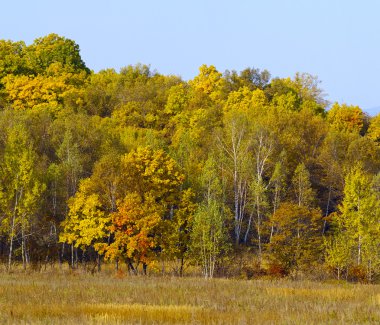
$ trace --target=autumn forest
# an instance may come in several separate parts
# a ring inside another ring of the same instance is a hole
[[[380,280],[380,115],[371,118],[360,107],[344,103],[329,103],[317,77],[305,72],[288,78],[273,78],[269,71],[250,67],[241,71],[229,70],[221,72],[211,65],[202,65],[197,76],[187,82],[174,75],[164,75],[143,64],[127,65],[119,71],[110,68],[95,73],[81,58],[79,46],[75,41],[51,33],[27,45],[22,41],[0,40],[0,261],[4,268],[40,269],[56,265],[100,273],[105,264],[132,274],[168,274],[177,276],[232,277],[282,277],[376,282]]]

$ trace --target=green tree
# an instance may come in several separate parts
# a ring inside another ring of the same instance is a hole
[[[214,275],[216,265],[226,251],[226,247],[227,237],[225,231],[225,225],[226,213],[225,208],[223,208],[217,200],[211,200],[199,206],[194,216],[193,228],[191,237],[192,241],[192,249],[198,257],[202,266],[202,271],[205,278],[212,278]]]
[[[83,97],[84,97],[83,104],[84,110],[90,114],[97,115],[104,117],[106,116],[110,116],[120,102],[118,95],[121,86],[120,83],[121,76],[112,69],[108,69],[106,70],[102,70],[98,73],[94,73],[90,75],[89,80],[85,87]]]
[[[226,81],[226,87],[229,92],[238,90],[243,87],[247,87],[251,90],[259,89],[263,89],[267,86],[269,82],[271,77],[270,73],[266,70],[262,70],[255,68],[247,68],[238,73],[234,70],[230,71],[226,70],[224,74],[224,78]]]
[[[4,77],[10,74],[14,75],[18,75],[27,73],[25,58],[23,56],[24,51],[26,46],[24,42],[20,41],[21,42],[13,42],[9,40],[8,41],[4,40],[0,40],[0,81]]]
[[[241,240],[247,216],[248,196],[248,190],[251,177],[250,168],[252,161],[249,150],[251,143],[249,122],[247,116],[244,112],[233,110],[225,114],[224,123],[225,124],[223,137],[219,138],[220,147],[225,157],[226,166],[232,180],[231,184],[233,187],[232,191],[233,195],[234,225],[235,244],[239,244]]]
[[[276,212],[285,196],[285,192],[287,184],[286,183],[286,172],[283,164],[280,160],[275,165],[272,176],[269,182],[269,187],[271,196],[271,200],[273,211],[272,215]],[[270,224],[271,229],[270,233],[269,242],[271,242],[274,230],[274,223]]]
[[[270,100],[278,106],[283,106],[292,111],[299,111],[307,107],[312,107],[312,111],[316,114],[323,114],[328,103],[324,98],[323,90],[319,86],[320,82],[316,76],[313,76],[307,73],[296,73],[293,79],[289,78],[282,78],[284,79],[276,78],[272,79],[271,83],[265,88],[265,91]]]
[[[165,238],[164,242],[161,245],[166,256],[171,260],[173,260],[173,256],[179,263],[179,269],[175,272],[183,277],[183,275],[185,264],[185,259],[188,260],[189,254],[191,247],[191,237],[195,212],[197,207],[194,201],[194,194],[191,188],[181,192],[180,200],[175,211],[172,206],[173,215],[172,219],[166,220],[162,224],[162,233]]]
[[[351,251],[350,247],[352,246],[352,242],[348,242],[347,236],[343,233],[335,233],[334,236],[331,236],[324,238],[325,252],[326,256],[325,257],[325,262],[329,267],[333,268],[336,272],[338,280],[340,280],[344,269],[348,270],[348,268],[351,262]]]
[[[304,163],[302,163],[297,166],[292,179],[292,183],[295,194],[296,199],[296,203],[300,206],[304,206],[311,207],[314,202],[314,193],[311,186],[310,178],[310,174],[306,167]]]
[[[66,38],[55,34],[50,34],[46,36],[36,39],[33,44],[25,48],[25,54],[30,70],[37,74],[44,74],[49,67],[53,64],[60,63],[67,72],[73,72],[84,71],[88,74],[90,71],[81,58],[79,45],[72,40]]]
[[[366,273],[368,282],[373,279],[373,275],[379,272],[380,262],[379,258],[380,254],[379,230],[380,211],[379,196],[372,177],[364,171],[360,165],[355,165],[345,178],[344,197],[342,203],[339,207],[339,212],[333,215],[334,235],[332,242],[332,246],[328,248],[328,255],[327,260],[330,266],[341,269],[342,265],[338,262],[337,255],[341,254],[339,240],[343,240],[349,249],[349,263],[344,266],[352,266],[359,267],[364,269]],[[345,259],[345,263],[348,263],[346,255],[343,255]]]
[[[372,173],[377,173],[380,167],[380,147],[372,140],[367,137],[363,136],[358,136],[351,141],[348,147],[346,155],[346,159],[348,168],[356,164],[362,164],[365,169]]]
[[[326,218],[331,212],[336,211],[337,207],[340,202],[340,198],[343,197],[344,179],[344,171],[348,168],[351,163],[351,159],[349,159],[347,154],[350,143],[356,139],[357,135],[341,131],[330,130],[324,139],[320,153],[317,159],[318,163],[323,169],[322,177],[320,177],[320,184],[323,188],[321,198],[323,203],[325,215]],[[324,233],[328,225],[327,223],[327,219],[325,219],[325,225],[323,231]]]
[[[254,166],[254,175],[250,185],[250,194],[252,202],[251,205],[252,213],[256,214],[256,219],[255,223],[257,234],[258,252],[260,261],[261,261],[262,251],[262,245],[263,221],[265,217],[266,211],[268,208],[268,199],[267,192],[269,184],[265,180],[266,174],[271,157],[274,151],[274,140],[270,130],[265,126],[258,123],[255,126],[251,136]],[[250,225],[250,221],[248,224],[245,241],[246,243]]]
[[[7,137],[5,145],[4,154],[2,158],[0,172],[0,207],[3,217],[1,221],[1,227],[8,237],[9,241],[8,269],[10,269],[12,264],[12,259],[15,247],[15,239],[20,239],[21,243],[21,253],[24,269],[29,262],[29,256],[27,252],[27,238],[38,209],[38,204],[42,194],[45,189],[45,185],[39,180],[37,172],[35,168],[38,158],[34,150],[33,144],[30,140],[30,136],[23,125],[17,124],[12,128],[7,130]]]
[[[203,186],[203,199],[195,212],[194,217],[191,235],[191,254],[202,266],[202,272],[206,279],[214,277],[215,268],[222,260],[224,255],[228,252],[229,247],[228,243],[227,224],[229,217],[229,209],[222,203],[223,189],[217,171],[216,161],[211,157],[206,161],[201,178],[201,182]]]

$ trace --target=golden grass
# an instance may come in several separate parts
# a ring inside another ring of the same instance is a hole
[[[110,276],[105,273],[96,275],[72,274],[57,271],[25,274],[20,273],[10,274],[0,273],[0,324],[380,324],[380,287],[375,285],[367,285],[340,283],[293,282],[284,280],[233,280],[221,279],[207,280],[196,278],[148,277],[132,276],[121,278]]]

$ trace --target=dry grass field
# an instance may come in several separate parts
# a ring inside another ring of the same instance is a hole
[[[50,272],[25,274],[18,272],[10,274],[0,272],[0,324],[7,324],[380,324],[380,286],[340,283],[295,282],[284,280],[242,280],[222,279],[206,280],[198,278],[145,277],[141,276],[113,276],[106,273],[93,275],[80,273],[60,272],[56,270]]]

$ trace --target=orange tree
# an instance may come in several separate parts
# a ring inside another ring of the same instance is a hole
[[[108,260],[125,261],[130,269],[137,274],[138,266],[142,264],[144,269],[158,259],[176,259],[181,263],[179,272],[182,273],[183,261],[186,254],[190,239],[191,217],[196,208],[193,202],[193,194],[191,189],[182,190],[184,177],[175,161],[162,150],[154,150],[148,147],[140,147],[125,155],[117,162],[110,161],[107,157],[103,157],[96,166],[91,177],[82,181],[78,191],[68,202],[69,210],[68,214],[62,225],[63,231],[60,236],[60,241],[70,244],[81,249],[86,250],[91,247]]]
[[[110,229],[113,239],[110,244],[100,244],[96,247],[100,252],[105,254],[106,259],[126,261],[130,270],[136,273],[139,264],[143,264],[144,273],[148,265],[155,261],[160,254],[165,256],[178,254],[179,241],[183,236],[172,236],[173,233],[183,230],[183,218],[176,217],[176,211],[183,211],[183,203],[189,201],[186,192],[180,193],[184,178],[175,161],[162,150],[154,150],[148,147],[140,147],[121,158],[121,182],[124,186],[122,195],[117,204],[117,211],[111,214],[111,224]]]

